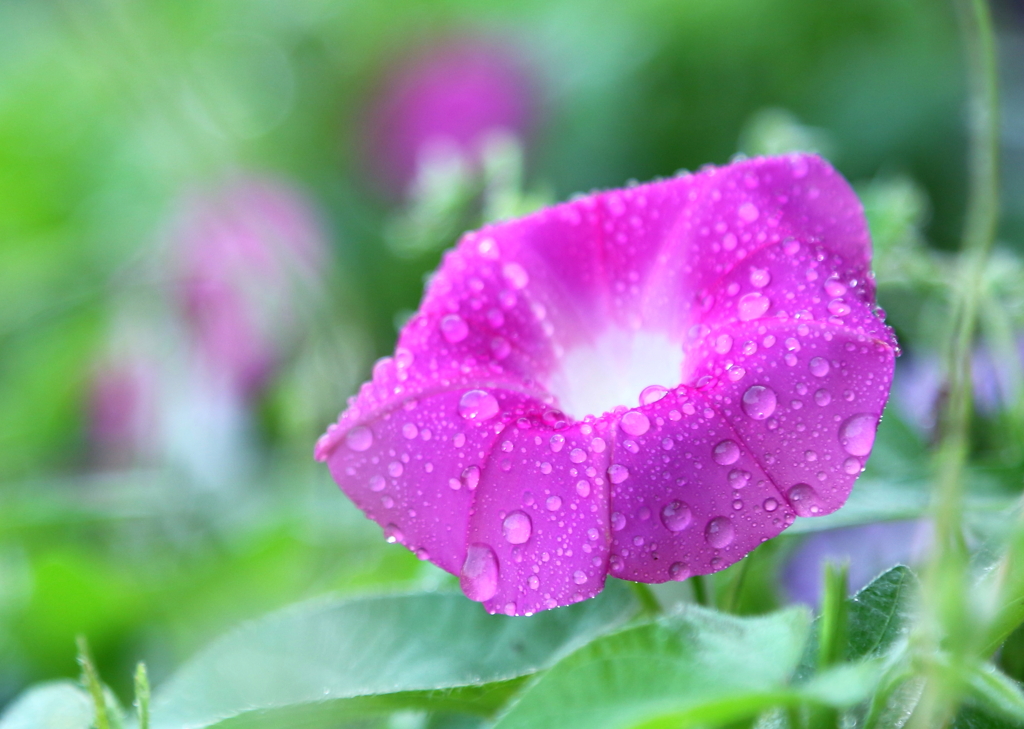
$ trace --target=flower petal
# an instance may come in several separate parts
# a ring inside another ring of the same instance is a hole
[[[629,412],[619,421],[617,438],[610,468],[612,542],[609,572],[614,576],[647,582],[664,582],[717,571],[737,561],[763,542],[793,522],[794,514],[768,475],[706,393],[683,385],[652,404]],[[644,427],[635,427],[629,417],[636,417]]]
[[[318,458],[326,460],[334,478],[366,515],[382,526],[388,539],[400,543],[451,573],[458,573],[466,558],[466,535],[475,492],[488,468],[491,449],[506,421],[538,412],[536,402],[518,393],[489,387],[446,390],[390,403],[386,409],[373,410],[374,416],[343,431],[337,428],[328,433],[318,450]]]
[[[484,601],[489,611],[521,615],[575,602],[595,595],[603,589],[607,568],[609,538],[608,491],[606,473],[610,448],[603,422],[596,428],[586,423],[556,432],[542,423],[532,424],[523,421],[522,427],[512,426],[500,435],[488,469],[477,494],[469,531],[470,553],[461,575],[463,588],[470,597]],[[496,569],[482,572],[474,569],[479,560],[489,560]]]

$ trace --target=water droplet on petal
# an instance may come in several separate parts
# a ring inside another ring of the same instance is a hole
[[[383,528],[385,539],[389,543],[404,543],[404,536],[401,530],[394,523],[389,523]]]
[[[642,435],[648,431],[650,427],[650,419],[640,411],[632,410],[625,413],[620,420],[620,426],[623,431],[632,436],[638,436]]]
[[[539,588],[539,578],[535,575],[531,575],[528,580],[528,584],[531,589],[535,590]]]
[[[588,578],[585,572],[581,570],[574,571],[573,579],[575,584],[580,585],[584,584]]]
[[[613,531],[620,531],[626,527],[626,520],[624,515],[619,512],[614,512],[611,514],[610,521],[611,527]]]
[[[728,482],[730,487],[734,489],[740,489],[744,487],[748,484],[751,477],[751,474],[747,471],[739,469],[734,469],[728,473]]]
[[[851,307],[841,299],[834,299],[827,306],[828,311],[834,316],[840,317],[847,316],[851,311]]]
[[[820,500],[817,493],[810,485],[803,483],[799,483],[790,488],[785,496],[798,516],[805,517],[811,517],[820,514],[822,510]]]
[[[752,267],[750,275],[750,283],[757,288],[764,288],[771,282],[771,274],[767,269],[753,268]]]
[[[678,532],[683,530],[691,523],[692,515],[690,508],[684,503],[678,500],[674,500],[665,506],[661,512],[661,518],[662,522],[666,528],[673,532]]]
[[[819,378],[824,377],[829,373],[830,369],[829,361],[822,357],[813,357],[809,363],[809,368],[812,375]]]
[[[532,522],[529,516],[521,510],[515,510],[508,514],[503,521],[502,526],[503,534],[506,540],[511,544],[517,545],[526,543],[530,538],[532,531]]]
[[[731,336],[727,334],[720,334],[715,340],[714,349],[719,354],[728,354],[732,347],[733,341]]]
[[[508,283],[515,289],[522,289],[526,287],[529,282],[529,277],[527,271],[518,263],[511,262],[502,265],[502,274]]]
[[[759,292],[752,292],[746,294],[739,299],[738,306],[738,315],[741,321],[748,321],[762,316],[766,313],[770,306],[770,299]]]
[[[570,452],[569,456],[570,460],[574,463],[581,463],[587,459],[586,453],[580,448],[573,448]]]
[[[629,472],[626,466],[619,464],[613,464],[609,466],[608,471],[609,480],[614,484],[619,484],[625,481],[629,477]]]
[[[660,400],[668,393],[668,389],[659,385],[652,385],[645,388],[641,393],[639,399],[640,405],[642,406],[651,404]]]
[[[388,466],[388,472],[390,476],[396,478],[401,476],[404,470],[403,464],[397,461],[392,461]]]
[[[836,278],[830,278],[825,281],[824,286],[827,295],[833,298],[837,298],[843,296],[847,291],[847,287]]]
[[[357,452],[362,452],[367,450],[372,446],[373,440],[373,435],[371,430],[365,426],[357,426],[348,432],[345,437],[346,446],[350,449]]]
[[[550,437],[549,443],[551,450],[556,453],[561,451],[564,446],[565,440],[564,436],[560,434],[555,434]]]
[[[839,430],[839,441],[845,451],[852,456],[865,456],[869,454],[873,445],[877,424],[877,418],[869,414],[857,414],[844,421]]]
[[[499,412],[499,405],[497,399],[487,391],[481,390],[470,390],[465,393],[460,400],[458,408],[460,415],[467,420],[484,421],[494,417]]]
[[[775,392],[769,387],[761,385],[754,385],[746,390],[742,398],[742,407],[745,413],[754,420],[764,420],[771,416],[776,409],[777,399]]]
[[[481,474],[480,468],[476,466],[468,466],[461,474],[461,481],[469,491],[475,490],[479,483]]]
[[[497,558],[493,550],[487,544],[475,543],[468,546],[466,557],[460,573],[460,586],[465,595],[472,600],[482,602],[489,600],[496,594],[498,586],[499,567]]]
[[[415,424],[410,422],[411,423],[405,423],[402,428],[402,433],[404,437],[410,440],[416,438],[419,433],[419,429]]]
[[[856,475],[861,471],[862,467],[861,461],[854,457],[849,457],[843,463],[844,472],[850,475]]]
[[[375,475],[370,478],[369,483],[370,490],[375,492],[379,492],[383,491],[386,485],[386,481],[381,475]]]
[[[763,503],[763,507],[765,511],[770,513],[775,511],[778,506],[778,502],[775,498],[769,497]]]
[[[747,223],[755,222],[759,216],[759,210],[753,203],[747,202],[740,205],[737,212],[740,218]]]
[[[707,541],[712,547],[720,549],[728,546],[733,541],[735,534],[733,523],[728,517],[721,516],[711,519],[708,523],[705,532],[705,537]]]
[[[443,336],[448,342],[453,344],[464,340],[468,336],[469,330],[467,323],[457,314],[449,314],[442,318],[440,322],[440,328]]]
[[[582,479],[577,482],[576,487],[577,494],[582,498],[586,498],[590,495],[591,491],[591,487],[589,481]]]
[[[562,504],[562,498],[556,495],[552,495],[547,498],[545,504],[547,510],[552,511],[556,511],[560,509]]]
[[[831,401],[831,395],[826,389],[819,389],[814,394],[815,403],[820,406],[827,406]]]
[[[739,447],[733,440],[723,440],[714,447],[713,452],[713,457],[716,463],[720,465],[730,465],[736,462],[741,455]]]
[[[691,576],[691,571],[688,565],[682,562],[676,562],[671,565],[669,569],[669,575],[671,580],[676,581],[683,581],[687,579]]]

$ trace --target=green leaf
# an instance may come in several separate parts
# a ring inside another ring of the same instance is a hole
[[[768,707],[788,700],[786,686],[799,661],[809,629],[809,614],[798,607],[757,618],[737,618],[690,605],[678,614],[600,638],[567,657],[539,678],[498,722],[496,729],[552,729],[634,727],[683,726],[696,721],[712,724],[755,716]]]
[[[481,606],[457,594],[432,593],[344,599],[333,597],[302,603],[239,627],[204,650],[155,693],[151,711],[153,729],[175,729],[220,726],[313,726],[351,716],[386,712],[401,708],[427,708],[488,714],[505,702],[519,679],[548,666],[563,655],[622,622],[637,608],[627,588],[612,581],[599,598],[526,618],[487,615]]]
[[[849,646],[847,656],[849,660],[882,656],[906,633],[911,616],[911,599],[918,586],[918,579],[908,567],[900,565],[892,568],[878,577],[856,594],[849,602],[849,619],[848,626]]]
[[[11,703],[0,718],[0,729],[90,729],[93,725],[94,714],[92,701],[88,693],[74,682],[65,680],[42,683],[29,688]]]
[[[979,661],[961,661],[958,666],[957,671],[966,687],[969,702],[980,707],[983,711],[1006,719],[1017,725],[1024,724],[1024,691],[1019,684],[1001,672],[990,663]]]

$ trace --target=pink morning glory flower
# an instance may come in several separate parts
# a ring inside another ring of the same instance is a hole
[[[847,183],[821,158],[799,155],[748,160],[686,176],[584,197],[465,235],[432,279],[419,310],[400,334],[394,357],[384,359],[315,449],[345,493],[394,540],[459,577],[463,592],[493,612],[527,614],[589,598],[601,591],[607,575],[645,582],[676,580],[724,569],[801,517],[827,514],[842,505],[872,449],[877,424],[889,393],[896,347],[892,333],[875,313],[870,241],[861,207]]]
[[[527,133],[532,117],[532,93],[523,68],[511,54],[499,44],[481,39],[454,39],[407,59],[388,79],[368,119],[367,152],[374,169],[385,184],[394,192],[404,192],[416,178],[421,164],[433,153],[456,153],[470,164],[478,163],[487,136],[496,132],[510,133],[521,137]]]
[[[171,235],[171,251],[176,281],[175,294],[189,337],[210,378],[238,395],[247,396],[259,390],[275,367],[296,330],[303,299],[318,287],[322,268],[329,255],[315,215],[300,194],[276,180],[246,176],[224,186],[192,195],[185,203]]]

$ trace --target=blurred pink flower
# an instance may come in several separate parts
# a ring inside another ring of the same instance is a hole
[[[795,155],[751,160],[668,180],[589,196],[465,235],[434,276],[417,315],[403,328],[394,357],[381,360],[348,408],[317,444],[316,452],[346,493],[397,542],[459,577],[465,594],[495,612],[527,614],[592,597],[602,589],[607,575],[647,582],[678,580],[723,569],[792,523],[795,517],[827,514],[842,505],[872,449],[877,424],[889,393],[895,353],[894,335],[875,314],[868,231],[860,204],[847,183],[820,157]]]
[[[152,455],[157,434],[158,372],[154,362],[138,356],[122,356],[116,359],[108,358],[98,365],[90,385],[88,408],[88,430],[90,443],[97,465],[104,468],[121,468],[136,464],[148,455]]]
[[[368,116],[366,152],[371,167],[389,190],[397,194],[404,193],[415,179],[419,167],[426,157],[437,151],[461,154],[469,164],[478,163],[482,145],[488,135],[499,130],[523,137],[531,123],[533,101],[529,82],[522,67],[506,48],[496,42],[479,39],[454,39],[408,58],[390,75]]]
[[[329,255],[317,220],[307,202],[294,190],[280,182],[264,178],[243,178],[221,188],[194,193],[188,198],[170,239],[175,270],[175,297],[196,352],[210,376],[245,396],[261,389],[296,334],[304,299],[317,290]]]

